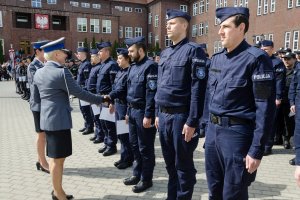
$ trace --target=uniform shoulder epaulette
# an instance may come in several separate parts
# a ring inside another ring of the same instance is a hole
[[[200,46],[200,45],[194,42],[188,42],[189,45],[195,48],[199,48]]]
[[[222,50],[217,52],[212,55],[212,57],[219,54],[223,53],[225,51],[224,47]]]
[[[282,60],[276,57],[274,60],[274,65],[278,65],[278,64],[282,63]]]
[[[256,47],[250,46],[252,47],[250,47],[246,50],[255,57],[257,58],[263,55],[267,55],[266,52]]]

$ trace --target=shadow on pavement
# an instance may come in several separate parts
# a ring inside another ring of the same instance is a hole
[[[249,198],[254,198],[265,199],[265,198],[274,196],[276,196],[272,199],[276,199],[275,197],[279,197],[280,196],[282,192],[280,192],[284,190],[288,187],[286,185],[280,184],[267,184],[262,182],[256,181],[254,183],[253,182],[249,188]],[[255,193],[253,192],[256,191]],[[257,192],[258,191],[260,192]]]

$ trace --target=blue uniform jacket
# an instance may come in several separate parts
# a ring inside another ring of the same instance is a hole
[[[202,115],[204,103],[208,70],[206,64],[206,55],[200,46],[194,43],[190,43],[186,37],[181,42],[166,49],[161,53],[161,57],[158,65],[158,87],[155,99],[157,106],[170,107],[178,107],[185,106],[189,108],[189,115],[186,124],[191,127],[195,127],[198,126],[199,119]]]
[[[89,76],[89,73],[92,67],[89,61],[88,60],[84,60],[80,65],[78,71],[77,77],[77,81],[78,85],[84,88],[85,90],[86,88],[86,82]]]
[[[96,93],[96,88],[97,80],[99,73],[100,68],[101,70],[101,63],[99,63],[94,66],[92,66],[92,68],[90,72],[89,77],[87,81],[87,90],[93,93]]]
[[[110,93],[111,92],[115,77],[119,69],[118,65],[117,64],[112,58],[109,58],[103,62],[98,74],[97,83],[97,94],[106,95]]]
[[[117,99],[121,100],[124,102],[126,102],[127,92],[127,83],[128,69],[129,69],[128,67],[124,69],[121,68],[116,75],[114,82],[113,89],[109,94],[112,100]]]
[[[298,83],[300,79],[300,62],[296,62],[294,66],[294,76],[292,78],[289,90],[288,99],[289,97],[290,104],[291,106],[295,105],[296,99],[296,97],[300,99],[300,96],[298,95],[297,95],[300,91],[300,84],[298,84]]]
[[[285,87],[285,83],[286,75],[285,71],[286,71],[285,67],[281,59],[277,58],[277,57],[273,55],[269,58],[271,58],[275,75],[276,81],[276,99],[280,100],[281,99],[283,98],[283,94]]]
[[[72,128],[71,109],[72,111],[69,100],[69,94],[73,95],[85,101],[95,104],[102,104],[102,97],[92,94],[80,88],[73,78],[71,72],[66,68],[64,68],[57,63],[56,62],[48,61],[43,68],[39,69],[35,74],[34,79],[34,88],[33,86],[34,102],[37,103],[41,103],[40,120],[41,130],[52,131],[64,130]]]
[[[264,151],[264,145],[272,129],[275,111],[275,78],[271,60],[265,52],[249,45],[246,41],[242,41],[241,44],[228,54],[225,48],[220,52],[212,56],[212,59],[209,74],[209,94],[210,92],[209,109],[210,113],[220,116],[235,117],[251,121],[255,124],[252,143],[248,152],[251,157],[257,159],[261,159]]]
[[[155,104],[154,97],[156,92],[157,86],[157,64],[150,60],[146,56],[139,62],[131,64],[133,65],[129,69],[128,73],[127,90],[127,103],[133,104],[141,106],[145,106],[145,117],[149,118],[153,118],[155,115]]]
[[[30,101],[29,99],[30,109],[33,111],[40,112],[40,105],[39,103],[35,103],[33,99],[33,82],[34,76],[37,70],[43,67],[44,65],[43,63],[36,58],[29,64],[29,65],[27,69],[28,83],[29,84],[31,93],[30,94]]]

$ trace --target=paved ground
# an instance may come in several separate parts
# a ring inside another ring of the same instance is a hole
[[[29,108],[28,102],[24,101],[15,93],[14,82],[1,81],[0,84],[0,200],[37,199],[50,199],[51,185],[51,181],[49,175],[36,170],[35,165],[37,158],[35,148],[35,135],[33,123],[33,118]],[[73,194],[77,199],[86,200],[106,199],[115,200],[156,199],[166,199],[167,176],[158,138],[156,140],[156,165],[154,175],[154,186],[149,190],[139,194],[135,194],[131,192],[131,187],[123,185],[122,179],[130,175],[132,170],[118,170],[113,166],[113,162],[119,159],[119,154],[109,157],[104,157],[97,152],[99,145],[92,144],[88,139],[90,136],[83,136],[77,130],[82,127],[83,122],[76,100],[72,104],[74,110],[72,114],[74,127],[72,131],[73,143],[73,155],[66,160],[63,183],[65,189],[69,194]],[[284,200],[282,199],[296,200],[300,200],[300,189],[297,188],[293,177],[294,168],[287,163],[293,156],[293,150],[285,150],[280,146],[276,146],[273,155],[264,158],[261,166],[259,169],[256,182],[252,184],[249,190],[251,200],[271,199]],[[198,173],[193,200],[207,199],[208,193],[205,175],[204,164],[203,139],[201,139],[198,147],[195,153],[195,161]]]

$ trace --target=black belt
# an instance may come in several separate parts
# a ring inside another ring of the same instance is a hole
[[[239,118],[234,117],[220,116],[215,115],[211,113],[210,116],[210,120],[213,124],[217,124],[221,126],[224,125],[251,125],[252,123],[252,121],[250,120]]]
[[[166,113],[169,114],[181,113],[185,113],[189,111],[189,110],[186,106],[174,107],[166,107],[160,106],[160,112]]]
[[[126,105],[127,103],[127,101],[125,100],[115,99],[115,101],[116,103]]]
[[[128,103],[128,107],[136,109],[140,109],[141,110],[145,109],[145,105],[142,104]]]

